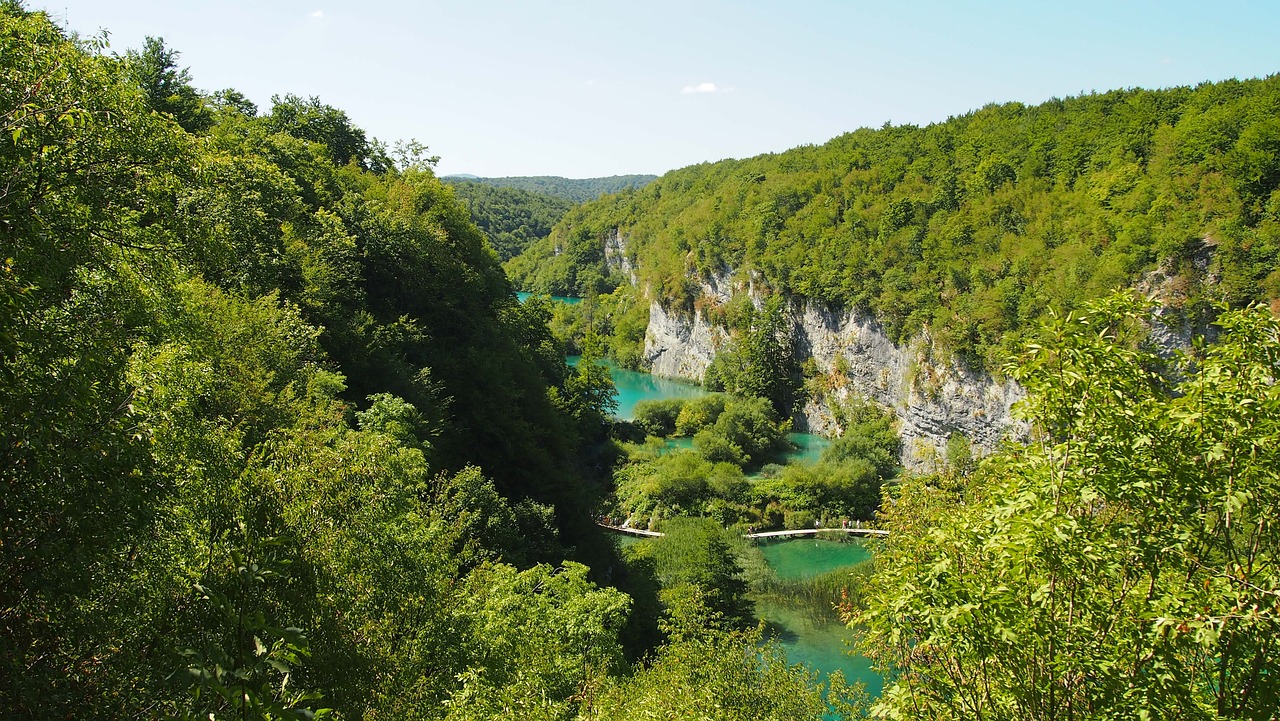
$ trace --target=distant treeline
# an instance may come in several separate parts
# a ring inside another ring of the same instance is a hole
[[[500,260],[505,261],[521,253],[533,242],[546,237],[557,222],[574,206],[574,202],[550,195],[521,189],[475,182],[451,182],[454,192],[467,206],[473,221],[486,235],[498,254]]]
[[[656,179],[655,175],[623,175],[598,178],[574,179],[552,176],[522,176],[495,178],[488,178],[463,175],[442,177],[446,183],[473,183],[505,188],[513,188],[581,203],[598,199],[600,196],[643,187]]]

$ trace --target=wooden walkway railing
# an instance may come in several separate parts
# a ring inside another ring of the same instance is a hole
[[[848,535],[853,535],[869,537],[887,537],[890,533],[886,530],[857,527],[859,528],[826,528],[783,530],[744,534],[744,538],[755,539],[780,538],[787,537],[812,536],[822,533],[842,532]],[[665,536],[660,532],[608,524],[598,521],[597,525],[603,528],[634,536],[651,538]]]

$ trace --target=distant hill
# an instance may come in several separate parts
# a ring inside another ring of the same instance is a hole
[[[569,200],[578,203],[592,201],[603,195],[619,192],[624,190],[644,187],[658,177],[653,175],[627,175],[582,179],[573,179],[554,176],[525,176],[494,178],[486,178],[463,174],[456,174],[440,178],[447,183],[458,183],[469,182],[507,188],[513,188]]]
[[[505,187],[471,181],[461,182],[459,176],[450,176],[449,180],[457,197],[467,206],[473,221],[485,233],[501,260],[505,261],[521,253],[532,243],[549,235],[551,228],[576,204],[570,200],[512,187]]]

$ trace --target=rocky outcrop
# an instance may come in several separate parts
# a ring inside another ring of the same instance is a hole
[[[692,317],[666,310],[660,303],[653,301],[650,307],[649,323],[645,338],[644,355],[651,372],[656,375],[684,379],[701,382],[703,375],[727,337],[727,333],[723,329],[707,323],[699,309]]]
[[[841,431],[828,403],[860,396],[895,412],[904,443],[902,462],[911,469],[927,469],[944,457],[945,444],[953,433],[962,433],[978,452],[992,450],[1004,436],[1025,436],[1026,428],[1012,418],[1010,407],[1024,395],[1015,383],[933,360],[928,339],[922,336],[904,347],[893,343],[872,317],[857,312],[831,309],[811,301],[793,301],[790,307],[793,341],[800,360],[812,359],[825,384],[825,396],[810,400],[795,418],[797,429],[833,435]],[[708,322],[698,303],[692,314],[671,311],[653,301],[645,344],[645,356],[653,374],[699,381],[728,336],[725,330]],[[750,283],[735,284],[727,272],[703,281],[703,298],[711,304],[727,300],[732,290],[749,293],[758,302]]]
[[[904,347],[893,343],[872,317],[855,312],[833,310],[809,301],[792,304],[795,349],[802,360],[811,358],[826,381],[826,397],[811,399],[795,419],[813,433],[836,434],[841,431],[830,409],[830,400],[842,401],[854,396],[867,399],[896,413],[903,442],[902,464],[912,469],[927,469],[944,457],[945,445],[952,434],[961,433],[978,452],[991,451],[1003,438],[1025,436],[1026,427],[1012,418],[1011,407],[1025,395],[1017,384],[933,359],[928,337],[920,337]]]
[[[603,247],[604,257],[606,268],[611,272],[617,272],[627,277],[632,285],[637,284],[637,277],[633,260],[628,253],[626,240],[620,231],[615,229],[612,234],[605,237]]]

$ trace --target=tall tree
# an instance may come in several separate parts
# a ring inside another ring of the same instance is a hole
[[[126,52],[125,61],[131,76],[144,92],[151,108],[157,112],[170,115],[188,132],[199,133],[209,129],[214,121],[201,96],[190,83],[189,69],[177,67],[177,61],[180,53],[165,46],[163,38],[147,36],[142,51],[130,50]]]

